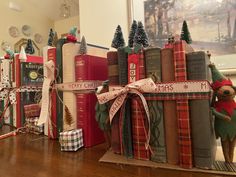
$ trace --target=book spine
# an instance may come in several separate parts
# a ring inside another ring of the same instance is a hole
[[[134,154],[134,158],[144,160],[150,160],[150,150],[148,149],[146,149],[145,144],[147,141],[148,124],[146,114],[140,99],[139,97],[133,97],[131,101],[131,108],[132,128],[133,146]]]
[[[213,124],[213,120],[212,115],[210,109],[210,100],[189,100],[190,107],[191,127],[192,132],[193,152],[194,166],[201,168],[211,169],[213,166],[216,150],[216,145]],[[187,54],[186,63],[187,61],[187,75],[189,80],[210,80],[210,71],[208,66],[210,62],[209,57],[202,51],[194,52]],[[198,132],[201,130],[201,133]]]
[[[163,120],[163,103],[162,101],[158,101],[154,99],[150,99],[146,97],[150,113],[151,127],[150,126],[151,131],[151,135],[150,144],[151,147],[153,152],[151,155],[151,159],[152,161],[161,162],[166,162],[166,153],[165,136]],[[146,75],[147,74],[146,76],[152,78],[154,82],[160,82],[161,80],[161,63],[160,52],[160,48],[150,48],[145,51]]]
[[[57,72],[58,77],[56,78],[56,82],[59,83],[63,83],[63,69],[62,52],[62,48],[65,43],[66,43],[66,39],[59,39],[56,46],[56,66],[58,73]],[[57,131],[57,135],[59,135],[59,133],[63,131],[63,106],[62,102],[58,99],[57,100],[56,106],[57,114],[57,125],[56,123]],[[63,99],[63,92],[59,91],[58,94],[59,98],[60,97],[62,101]]]
[[[57,111],[56,107],[57,103],[57,97],[56,90],[53,89],[51,92],[51,122],[47,122],[49,123],[48,128],[48,137],[51,138],[57,138],[60,136],[57,133],[57,126],[56,128],[57,122]],[[50,48],[49,50],[48,48],[47,55],[47,59],[48,61],[52,60],[54,62],[54,66],[56,66],[56,48]],[[54,78],[56,78],[56,70],[53,72],[55,72],[54,74]]]
[[[22,127],[21,120],[21,99],[20,92],[16,92],[16,103],[17,101],[15,109],[16,117],[16,126],[17,128]],[[21,85],[21,77],[20,62],[19,55],[16,55],[15,58],[15,80],[16,86],[18,89]]]
[[[110,51],[108,52],[107,53],[108,69],[108,74],[109,84],[112,85],[119,85],[119,77],[118,62],[118,58],[117,51]]]
[[[120,48],[117,50],[118,54],[118,60],[119,76],[119,85],[126,85],[128,82],[128,57],[127,53],[126,53],[124,48]]]
[[[145,59],[146,73],[146,77],[148,77],[152,78],[154,82],[162,81],[161,80],[161,61],[160,57],[161,53],[161,49],[159,48],[151,48],[146,50],[145,51]]]
[[[165,132],[166,147],[167,157],[167,162],[170,164],[175,164],[173,165],[179,164],[179,155],[178,134],[178,122],[176,108],[176,101],[168,100],[164,100],[163,103],[164,120]],[[162,76],[162,82],[166,82],[173,81],[175,80],[174,73],[173,49],[169,48],[165,48],[161,50],[161,60],[162,66],[161,64],[162,70],[161,68]]]
[[[90,147],[100,143],[104,142],[104,137],[103,132],[99,129],[98,124],[95,119],[95,105],[97,101],[96,98],[97,97],[93,94],[77,94],[76,98],[77,110],[77,126],[78,128],[82,128],[84,132],[84,143],[85,147]],[[76,81],[85,80],[106,80],[108,75],[108,68],[106,59],[104,58],[94,56],[86,55],[77,55],[75,58],[75,75]]]
[[[187,98],[182,100],[178,100],[176,101],[176,105],[178,121],[179,144],[180,156],[180,166],[184,168],[192,168],[192,151],[191,132],[189,114],[189,106]],[[186,65],[186,45],[188,44],[184,43],[186,42],[181,40],[174,43],[173,52],[174,50],[174,66],[175,66],[174,70],[175,76],[175,81],[183,81],[187,80]]]
[[[166,148],[165,137],[164,122],[163,102],[161,101],[157,101],[157,99],[155,97],[156,94],[145,94],[145,98],[147,101],[148,106],[150,114],[150,129],[151,133],[150,140],[150,145],[152,150],[151,159],[152,161],[165,163],[166,161],[167,163]]]

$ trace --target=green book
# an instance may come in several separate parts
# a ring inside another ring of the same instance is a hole
[[[190,112],[190,119],[192,138],[193,148],[193,152],[194,166],[201,168],[206,168],[211,169],[213,166],[215,160],[216,146],[212,114],[210,110],[210,99],[205,100],[189,100]],[[188,80],[210,80],[211,76],[210,75],[210,71],[208,66],[210,62],[210,60],[206,53],[202,51],[188,53],[186,58],[187,70],[187,76]]]

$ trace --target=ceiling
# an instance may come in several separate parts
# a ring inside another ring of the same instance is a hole
[[[52,20],[59,20],[65,18],[60,16],[60,7],[62,3],[67,3],[70,7],[71,12],[71,16],[74,16],[79,15],[79,0],[28,0],[29,4],[31,4],[33,9],[34,8],[40,9],[40,11],[44,13],[41,13],[46,16]]]

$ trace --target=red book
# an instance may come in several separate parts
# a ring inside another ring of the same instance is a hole
[[[48,137],[51,138],[58,138],[57,131],[57,126],[56,128],[57,122],[57,111],[56,107],[57,103],[57,97],[56,90],[53,89],[51,92],[51,125],[48,126]],[[54,62],[56,68],[56,48],[50,48],[47,53],[48,55],[48,61],[51,60]],[[56,78],[56,70],[54,73],[54,77]],[[53,130],[50,130],[50,126],[51,128]],[[51,133],[52,131],[52,135]]]
[[[180,166],[184,168],[192,168],[192,161],[193,163],[192,155],[192,151],[191,130],[190,125],[189,110],[189,106],[187,98],[182,100],[178,100],[176,103],[177,114],[178,124],[178,135],[179,141],[180,161]],[[176,41],[173,46],[174,56],[174,66],[175,81],[183,81],[187,80],[186,63],[186,54],[188,51],[189,47],[185,41],[181,40],[182,41]]]
[[[21,61],[19,58],[19,54],[15,56],[15,78],[16,88],[18,88],[22,86],[42,86],[43,80],[43,72],[42,68],[43,58],[38,56],[35,56],[27,55],[27,60],[34,61],[38,60],[36,61],[38,62],[29,62]],[[27,104],[32,104],[34,100],[34,94],[37,92],[27,92],[19,93],[21,92],[16,92],[16,101],[17,99],[16,108],[16,127],[18,128],[23,126],[24,124],[24,117],[23,106]],[[39,74],[35,74],[39,72],[42,72]],[[41,71],[39,70],[41,67]]]
[[[131,101],[131,108],[132,126],[132,130],[133,146],[134,158],[144,160],[150,160],[150,153],[149,149],[150,148],[146,149],[146,144],[148,136],[148,123],[147,118],[141,99],[138,97],[133,97]]]
[[[131,83],[141,79],[145,78],[145,74],[144,61],[143,53],[142,52],[138,54],[132,54],[128,55],[128,83]]]
[[[101,143],[104,142],[104,135],[102,131],[99,127],[97,122],[95,118],[95,105],[97,101],[97,99],[94,93],[89,93],[91,94],[77,94],[76,96],[77,112],[77,128],[82,128],[83,130],[84,146],[86,147],[90,147]],[[89,55],[77,55],[75,58],[75,73],[76,81],[83,80],[107,80],[108,76],[108,70],[107,59],[102,57],[95,56]]]

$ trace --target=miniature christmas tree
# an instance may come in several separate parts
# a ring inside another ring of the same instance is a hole
[[[191,36],[189,31],[188,28],[187,23],[184,19],[181,32],[181,38],[179,39],[184,40],[186,41],[186,43],[191,44],[192,42]]]
[[[30,39],[28,39],[27,44],[25,50],[26,53],[29,54],[34,54],[35,51],[32,44],[32,40]]]
[[[81,41],[79,53],[82,55],[82,54],[86,54],[87,52],[87,44],[84,36],[82,36],[82,40]]]
[[[134,19],[133,22],[131,26],[131,28],[128,39],[128,46],[132,48],[133,47],[134,39],[135,34],[137,29],[137,23]]]
[[[52,46],[56,47],[58,39],[58,36],[56,31],[55,30],[54,35],[52,45]]]
[[[144,27],[141,21],[138,22],[138,23],[136,32],[134,38],[134,46],[137,45],[142,45],[144,47],[148,47],[149,45],[149,43],[147,35],[144,29]]]
[[[116,29],[116,32],[115,32],[111,47],[113,47],[117,49],[121,47],[124,47],[125,46],[125,42],[123,36],[122,30],[119,24]]]
[[[72,114],[70,113],[69,109],[65,104],[65,123],[70,126],[71,126],[71,125],[73,122]]]
[[[48,45],[48,46],[52,46],[53,44],[54,33],[52,29],[52,27],[49,32]]]

